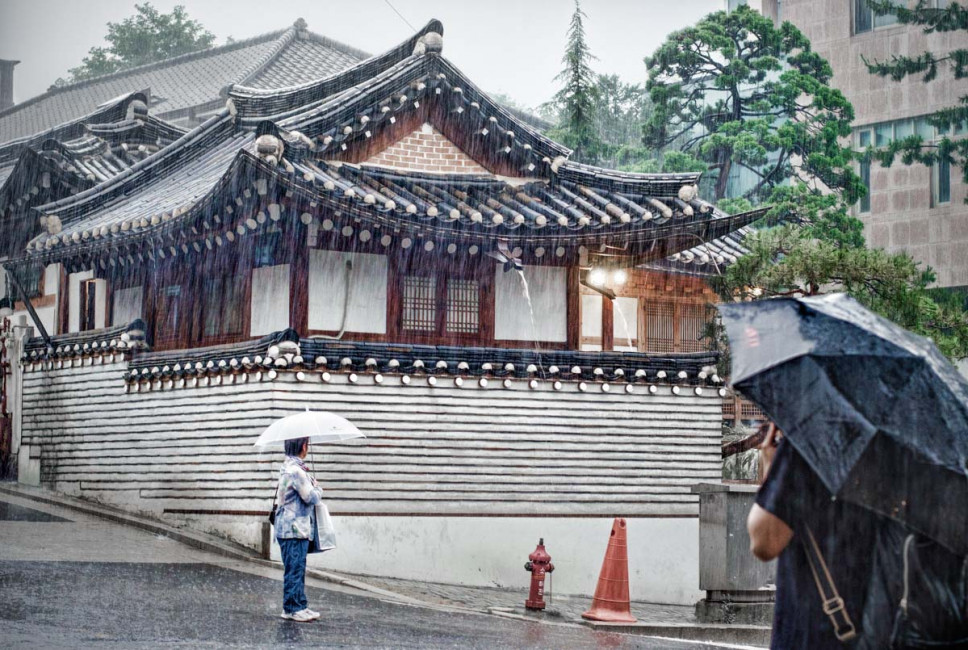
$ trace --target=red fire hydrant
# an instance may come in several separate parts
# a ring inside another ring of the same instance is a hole
[[[537,610],[543,610],[546,605],[543,598],[544,590],[545,574],[553,572],[554,566],[551,562],[551,557],[545,550],[543,537],[541,538],[534,552],[529,555],[529,560],[525,565],[525,569],[531,573],[530,595],[525,603],[526,609]]]

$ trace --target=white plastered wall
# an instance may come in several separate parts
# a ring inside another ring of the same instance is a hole
[[[556,342],[567,342],[567,268],[561,267],[525,266],[523,273],[527,281],[532,307],[528,305],[520,275],[516,271],[506,272],[499,266],[495,272],[495,339],[500,340]],[[534,325],[530,318],[533,307]]]
[[[424,517],[334,516],[338,549],[308,556],[310,567],[369,575],[388,575],[387,567],[392,565],[394,577],[455,584],[527,589],[528,575],[521,567],[542,537],[555,565],[553,588],[556,593],[591,595],[595,589],[613,523],[612,518]],[[656,518],[627,518],[630,591],[632,600],[660,603],[691,605],[704,596],[698,588],[699,527],[697,518]],[[279,550],[273,534],[271,556],[279,560]]]
[[[638,337],[638,297],[617,297],[613,302],[613,349],[620,351],[636,351],[635,344]]]
[[[600,340],[602,336],[602,321],[603,297],[599,294],[586,294],[581,296],[581,338],[596,338]],[[584,351],[596,351],[601,350],[601,344],[596,344],[582,343],[581,348]]]
[[[345,310],[345,329],[349,332],[386,334],[387,284],[387,258],[381,255],[353,253],[325,250],[311,250],[309,258],[309,286],[308,325],[311,330],[340,331]],[[347,300],[347,272],[349,272],[349,295]],[[347,270],[347,260],[353,268]]]
[[[251,317],[250,336],[260,336],[288,328],[290,317],[290,266],[286,264],[253,269],[252,278],[250,312]]]
[[[112,325],[125,325],[130,323],[135,320],[143,317],[142,311],[143,303],[143,288],[139,286],[122,289],[118,289],[113,292],[113,300]]]

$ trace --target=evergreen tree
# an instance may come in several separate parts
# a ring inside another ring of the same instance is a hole
[[[968,124],[968,95],[959,98],[958,104],[935,112],[926,120],[944,135],[935,141],[926,141],[918,134],[892,141],[887,147],[869,150],[864,154],[879,160],[883,166],[890,166],[899,155],[904,164],[921,163],[930,167],[941,160],[961,166],[964,183],[968,183],[968,138],[952,140],[952,129],[964,129]],[[893,55],[889,61],[864,61],[871,73],[899,81],[912,74],[923,74],[922,81],[927,82],[937,79],[939,67],[948,67],[953,80],[968,78],[968,47],[960,47],[945,53],[934,53],[927,51],[914,57]],[[951,3],[943,9],[934,8],[925,0],[920,0],[912,9],[883,0],[867,0],[874,12],[882,15],[892,13],[897,17],[899,23],[922,26],[925,33],[962,32],[961,44],[968,43],[968,8],[958,3]]]
[[[814,295],[839,291],[846,291],[877,313],[920,335],[930,337],[951,360],[968,357],[968,319],[964,303],[927,288],[936,279],[931,269],[924,269],[906,253],[893,254],[877,249],[839,247],[831,243],[804,236],[802,228],[791,225],[755,231],[743,241],[749,251],[713,282],[724,300],[763,299],[788,295]]]
[[[641,125],[648,117],[652,107],[642,85],[623,82],[618,75],[597,75],[595,87],[595,125],[597,137],[600,143],[599,164],[609,167],[620,167],[624,168],[634,166],[654,157],[654,152],[641,145]]]
[[[804,223],[813,235],[847,246],[863,245],[862,224],[847,211],[867,190],[852,168],[853,152],[841,142],[850,135],[854,109],[842,94],[828,85],[833,73],[828,63],[812,50],[808,39],[789,22],[776,28],[771,20],[744,5],[734,11],[711,13],[694,26],[673,33],[646,62],[650,74],[647,84],[654,110],[643,131],[645,145],[660,150],[673,147],[703,163],[712,173],[712,191],[716,201],[729,197],[729,179],[738,170],[752,180],[731,198],[745,198],[753,204],[772,204],[771,216]]]
[[[215,36],[204,28],[200,23],[189,18],[184,6],[177,6],[168,14],[161,13],[147,2],[135,5],[136,14],[118,23],[107,22],[108,33],[105,37],[108,47],[92,47],[80,66],[70,70],[71,81],[78,81],[208,48],[214,44]]]
[[[585,39],[584,21],[586,17],[577,0],[567,35],[568,41],[562,61],[565,67],[555,78],[564,84],[551,101],[560,119],[557,128],[551,133],[552,137],[560,140],[574,151],[573,158],[581,162],[591,163],[597,160],[601,144],[597,135],[595,110],[596,102],[596,78],[591,68],[591,62],[594,58]]]

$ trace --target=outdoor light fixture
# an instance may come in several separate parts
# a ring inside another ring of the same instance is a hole
[[[625,269],[621,269],[602,267],[591,267],[593,268],[581,270],[580,279],[581,284],[595,291],[612,300],[616,298],[615,290],[624,285],[628,280],[628,273]]]

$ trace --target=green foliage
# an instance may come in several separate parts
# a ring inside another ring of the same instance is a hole
[[[548,134],[574,150],[574,159],[586,162],[595,162],[601,146],[595,125],[596,79],[590,64],[594,58],[586,41],[583,22],[586,17],[577,0],[575,0],[575,8],[567,35],[568,41],[562,61],[565,67],[555,78],[564,84],[551,101],[556,108],[560,119],[558,127]]]
[[[878,160],[885,167],[893,164],[898,157],[904,165],[918,163],[930,166],[942,160],[961,166],[964,183],[968,183],[968,138],[953,140],[947,135],[936,141],[927,142],[917,135],[891,142],[887,147],[877,149],[871,148],[862,155]],[[870,73],[900,81],[910,75],[923,74],[922,80],[928,82],[937,78],[939,68],[947,64],[953,79],[958,80],[968,77],[968,47],[960,47],[945,53],[925,52],[916,56],[892,56],[889,61],[864,61]],[[963,32],[959,40],[952,38],[950,42],[968,43],[968,8],[953,2],[943,9],[932,8],[926,0],[921,0],[912,8],[897,6],[884,0],[869,0],[869,5],[879,14],[894,13],[900,23],[923,26],[925,33],[944,32]],[[957,105],[937,111],[926,121],[946,133],[951,133],[952,127],[968,124],[968,95],[959,98]]]
[[[714,174],[713,191],[716,201],[728,196],[730,175],[741,170],[754,180],[739,195],[754,204],[774,204],[773,215],[809,224],[840,245],[861,246],[863,225],[848,214],[848,208],[867,191],[852,168],[853,152],[840,141],[850,135],[854,109],[842,94],[829,86],[832,72],[828,63],[811,49],[809,40],[788,21],[777,29],[770,20],[745,6],[731,12],[716,12],[705,17],[696,25],[672,34],[646,62],[649,72],[648,88],[654,112],[643,128],[644,145],[658,149],[675,147],[701,161]]]
[[[846,291],[875,312],[918,334],[932,338],[944,354],[953,360],[968,357],[968,315],[956,299],[941,297],[927,286],[936,279],[931,269],[923,269],[907,253],[893,254],[880,250],[845,247],[807,236],[802,228],[789,224],[752,232],[743,243],[750,252],[728,268],[725,274],[715,281],[717,290],[724,300],[766,298],[789,295],[814,295],[836,291]]]
[[[652,107],[642,85],[625,83],[616,75],[597,75],[594,96],[595,101],[594,120],[597,138],[599,142],[598,164],[609,167],[614,167],[634,165],[654,155],[652,151],[641,146],[641,125],[648,117]]]
[[[746,197],[738,197],[736,198],[725,198],[720,200],[717,204],[717,208],[730,215],[742,213],[751,210],[753,207],[752,203]]]
[[[206,30],[200,23],[189,18],[184,6],[178,5],[168,14],[161,13],[147,2],[135,5],[136,14],[118,23],[108,22],[107,47],[92,47],[80,66],[69,70],[72,81],[78,81],[208,48],[214,44],[215,36]]]

